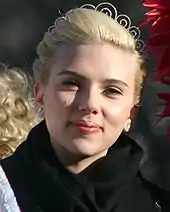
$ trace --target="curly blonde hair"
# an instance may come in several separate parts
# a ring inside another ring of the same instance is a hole
[[[30,76],[25,73],[19,68],[8,68],[5,64],[0,63],[0,158],[4,158],[10,156],[15,150],[18,146],[27,136],[30,129],[38,123],[39,119],[32,100],[32,91],[31,86],[32,88],[33,81]]]
[[[141,91],[143,87],[143,83],[146,73],[145,64],[145,60],[141,55],[136,49],[135,39],[132,36],[127,29],[126,29],[113,19],[102,12],[97,11],[89,9],[81,8],[77,8],[66,13],[65,17],[61,17],[56,20],[54,26],[50,28],[48,32],[44,34],[44,38],[39,44],[37,48],[38,59],[34,63],[33,67],[34,77],[35,81],[45,84],[48,82],[52,60],[60,46],[66,44],[79,44],[108,43],[129,52],[133,54],[137,62],[138,66],[136,72],[136,86],[134,96],[135,105],[138,106],[140,101]]]

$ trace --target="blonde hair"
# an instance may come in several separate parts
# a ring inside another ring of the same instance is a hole
[[[32,85],[31,81],[31,77],[18,68],[8,68],[5,64],[0,63],[0,158],[4,158],[10,156],[15,150],[22,141],[26,138],[28,133],[32,127],[38,123],[39,119],[32,100],[32,93],[31,89]]]
[[[61,45],[68,44],[90,44],[97,43],[101,44],[104,43],[108,43],[131,53],[135,56],[138,66],[136,76],[136,85],[134,97],[136,106],[139,105],[140,97],[144,79],[146,74],[145,65],[145,61],[135,47],[135,41],[129,31],[122,26],[115,20],[111,18],[102,12],[96,11],[91,9],[79,8],[67,12],[65,16],[57,19],[54,26],[51,30],[44,34],[44,38],[39,44],[37,48],[38,59],[34,63],[33,68],[34,76],[35,80],[45,84],[48,82],[50,66],[50,61],[54,56],[57,50]]]

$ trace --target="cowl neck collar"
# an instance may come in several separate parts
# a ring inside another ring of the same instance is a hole
[[[134,200],[138,191],[127,187],[131,186],[135,188],[135,184],[140,184],[140,180],[138,176],[138,170],[142,155],[142,150],[134,141],[127,136],[122,134],[113,146],[109,150],[106,156],[96,161],[86,169],[77,175],[71,173],[65,169],[56,156],[51,146],[49,136],[45,122],[42,122],[31,131],[26,142],[22,144],[15,155],[20,155],[20,161],[22,168],[27,167],[27,173],[29,173],[29,180],[30,186],[34,191],[36,202],[40,205],[41,211],[45,212],[49,211],[54,212],[58,211],[63,212],[104,212],[117,211],[118,205],[126,199],[127,195],[133,196],[132,201],[129,205],[134,204]],[[126,204],[124,204],[124,210],[119,210],[120,212],[129,211],[133,212],[133,210],[128,210]],[[144,199],[148,195],[144,195]],[[145,210],[146,212],[153,210]]]

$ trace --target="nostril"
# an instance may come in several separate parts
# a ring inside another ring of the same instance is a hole
[[[91,112],[93,113],[91,114],[97,115],[99,113],[95,110]]]
[[[78,110],[87,114],[91,114],[96,115],[98,114],[98,111],[94,109],[87,108],[79,107]]]

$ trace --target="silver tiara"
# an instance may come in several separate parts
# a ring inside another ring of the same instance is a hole
[[[106,14],[107,15],[112,18],[129,31],[129,32],[134,38],[136,42],[136,49],[141,52],[143,52],[145,48],[145,43],[140,39],[141,33],[138,27],[132,25],[132,23],[130,17],[124,14],[118,14],[118,12],[115,6],[112,4],[108,2],[103,2],[95,6],[92,4],[85,4],[80,7],[81,8],[93,9],[93,10],[102,12]],[[49,33],[56,27],[58,22],[62,19],[66,19],[70,17],[62,16],[58,17],[60,18],[57,18],[53,26],[49,27],[48,31],[44,34]],[[71,9],[67,14],[72,11]],[[61,13],[58,9],[60,15],[61,15]]]
[[[136,49],[141,52],[144,51],[145,47],[145,43],[140,39],[141,33],[138,27],[132,25],[132,21],[131,21],[130,17],[124,14],[118,14],[118,12],[115,6],[112,4],[108,2],[103,2],[95,6],[92,4],[85,4],[80,7],[82,8],[93,9],[93,10],[102,12],[106,14],[107,15],[112,18],[129,31],[129,32],[134,38],[136,42]]]

